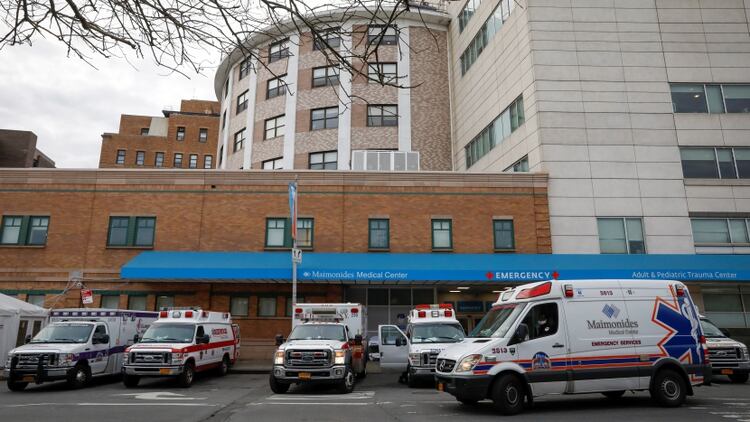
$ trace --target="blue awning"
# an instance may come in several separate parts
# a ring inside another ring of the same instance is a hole
[[[298,269],[298,281],[385,282],[433,281],[468,282],[517,282],[534,281],[555,278],[566,279],[633,278],[640,279],[673,279],[687,281],[750,281],[750,256],[744,255],[576,255],[554,254],[461,254],[443,253],[421,254],[373,253],[322,253],[306,252]],[[152,251],[141,253],[121,268],[121,277],[125,279],[160,280],[268,280],[291,281],[291,256],[289,252],[170,252]]]

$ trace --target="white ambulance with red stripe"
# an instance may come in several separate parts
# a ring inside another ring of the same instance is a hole
[[[693,391],[693,386],[710,383],[711,370],[708,353],[697,310],[685,285],[678,281],[648,280],[591,280],[559,281],[555,280],[528,284],[502,292],[494,306],[465,340],[447,349],[438,356],[436,370],[437,389],[450,393],[463,403],[469,405],[490,398],[501,413],[514,414],[522,411],[525,402],[531,403],[534,397],[552,394],[601,393],[613,400],[630,391],[648,391],[658,404],[669,407],[681,405]]]
[[[127,358],[123,366],[123,382],[128,388],[136,387],[142,377],[176,377],[179,385],[188,388],[192,383],[196,372],[215,370],[219,376],[225,375],[238,358],[239,350],[239,339],[237,326],[232,324],[231,315],[225,312],[211,312],[196,308],[172,308],[160,311],[158,320],[153,323],[138,342],[126,350]]]

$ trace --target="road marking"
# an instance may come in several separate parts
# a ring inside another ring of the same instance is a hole
[[[147,402],[143,403],[34,403],[20,404],[0,405],[0,408],[36,407],[41,406],[182,406],[205,407],[213,407],[217,406],[216,404],[194,403],[152,403]]]
[[[117,394],[114,396],[131,396],[136,399],[145,400],[205,400],[207,397],[186,397],[185,395],[176,393],[168,392],[144,392],[142,393],[135,393]]]
[[[246,406],[271,405],[299,405],[308,406],[312,405],[325,406],[363,406],[372,405],[376,403],[370,402],[326,402],[322,403],[308,402],[290,402],[284,401],[282,402],[265,402],[251,403]]]
[[[313,400],[317,401],[322,400],[361,400],[372,399],[375,395],[375,391],[365,391],[361,392],[355,392],[347,394],[316,395],[276,395],[268,396],[266,400],[294,401],[295,400]]]

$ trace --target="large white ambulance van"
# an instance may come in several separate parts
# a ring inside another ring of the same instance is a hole
[[[468,338],[441,353],[437,358],[436,377],[439,390],[449,392],[465,405],[490,398],[502,414],[515,414],[523,410],[524,402],[531,404],[533,397],[554,394],[602,393],[613,399],[629,391],[648,390],[655,401],[664,406],[680,406],[693,391],[693,386],[710,383],[711,372],[698,312],[686,287],[679,281],[639,280],[582,280],[578,281],[547,281],[524,285],[500,294],[498,300]]]

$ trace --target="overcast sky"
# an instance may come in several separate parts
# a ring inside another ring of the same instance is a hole
[[[216,100],[213,90],[213,69],[206,70],[204,75],[194,75],[190,79],[178,74],[169,74],[166,70],[158,69],[147,60],[136,62],[132,65],[122,59],[115,58],[107,59],[95,58],[96,70],[75,56],[67,57],[63,46],[50,42],[42,41],[30,46],[6,47],[0,51],[0,128],[33,131],[38,137],[37,147],[56,162],[57,167],[73,168],[98,167],[101,133],[118,131],[120,114],[161,115],[161,111],[168,105],[178,108],[181,99],[201,99]]]

